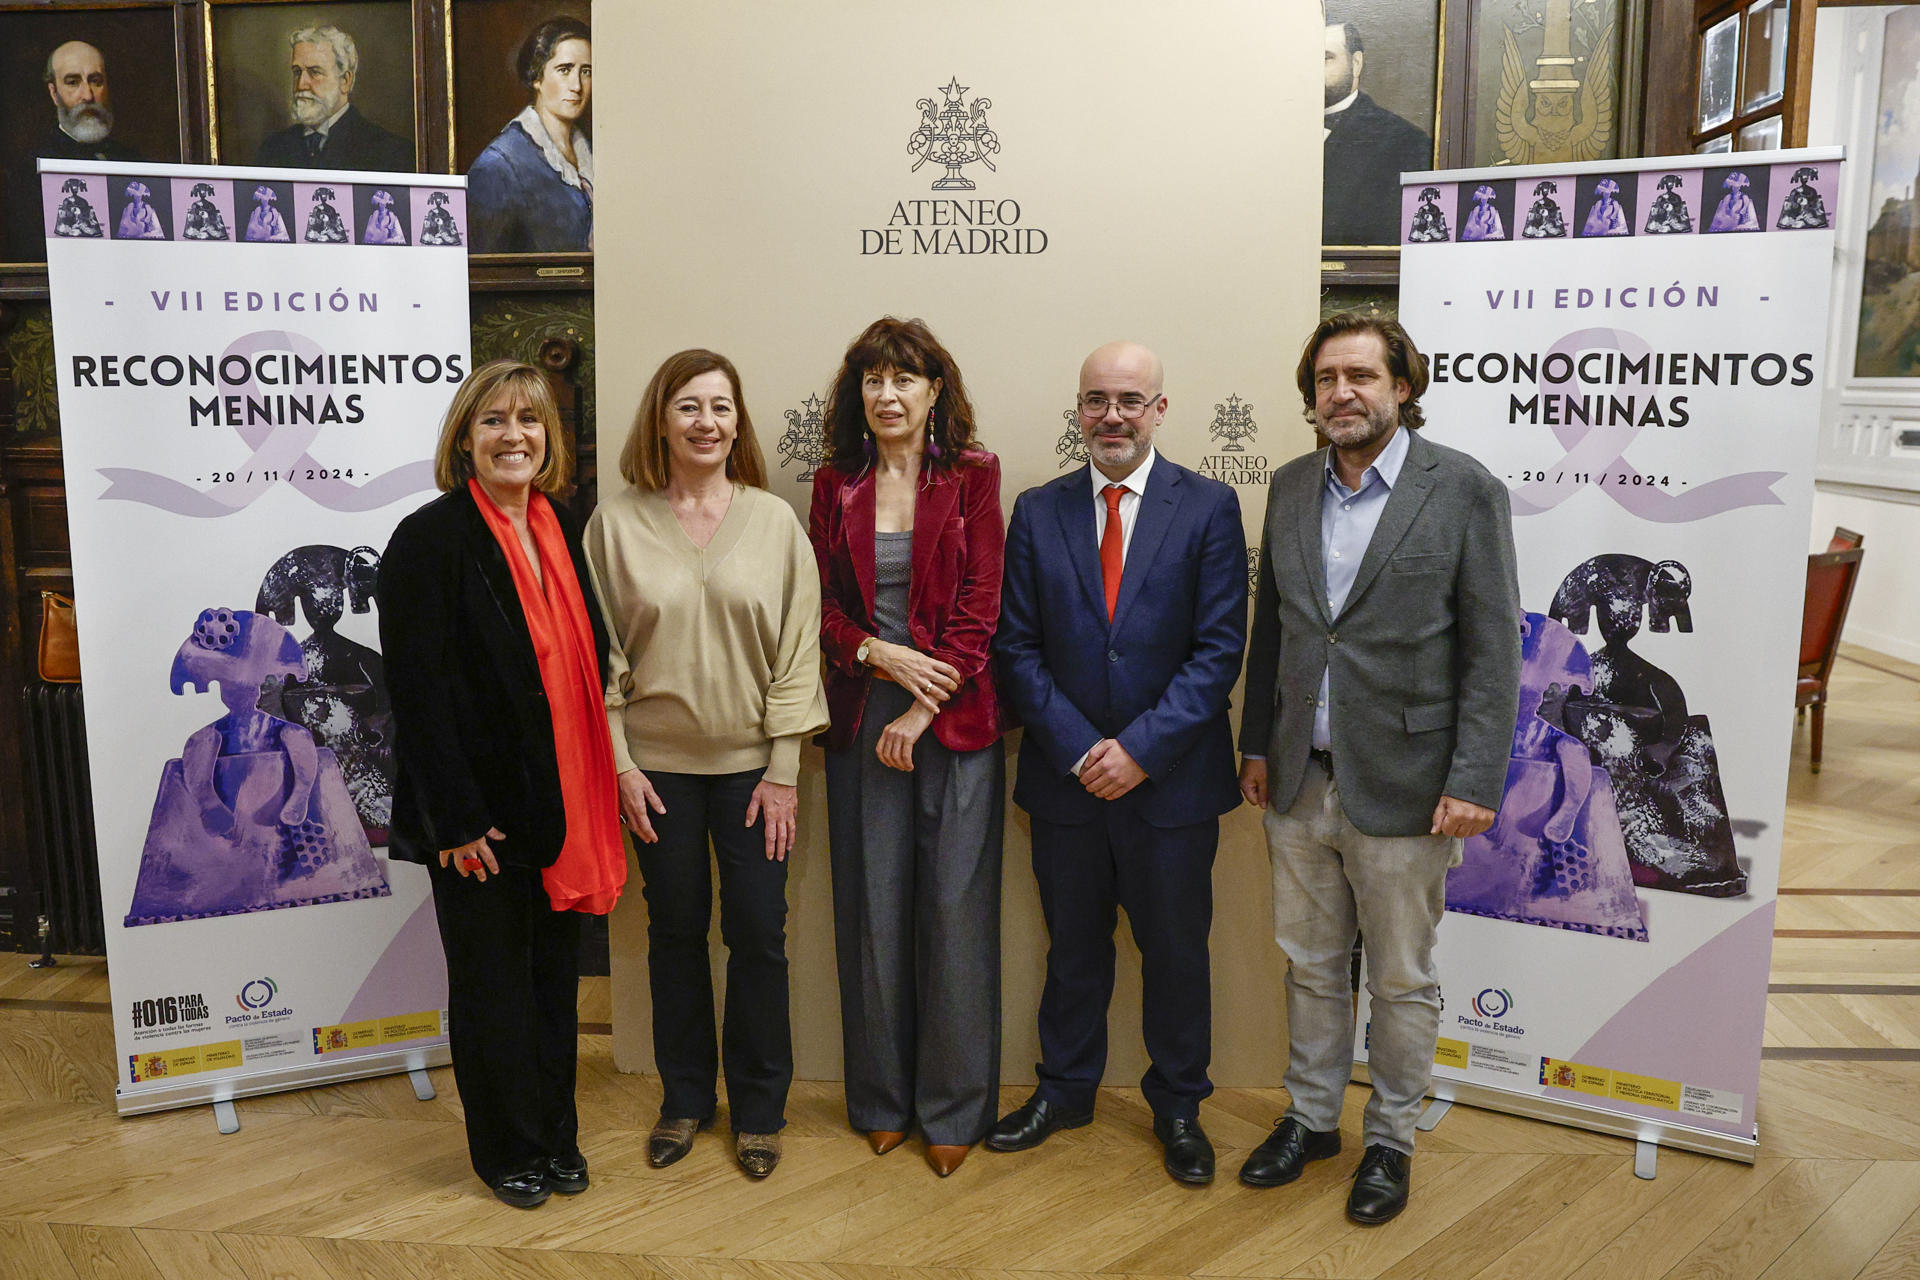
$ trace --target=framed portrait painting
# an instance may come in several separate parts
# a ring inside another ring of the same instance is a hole
[[[0,171],[4,171],[0,218],[5,237],[0,262],[33,263],[45,261],[43,210],[35,159],[146,161],[172,163],[182,160],[180,90],[174,46],[177,6],[161,3],[134,8],[50,10],[38,4],[31,13],[14,7],[0,11],[0,121]]]
[[[1475,16],[1470,166],[1517,165],[1610,159],[1620,156],[1623,131],[1623,53],[1644,23],[1641,7],[1618,0],[1582,0],[1578,3],[1541,4],[1538,0],[1481,0]]]
[[[1324,150],[1322,196],[1322,242],[1328,252],[1356,249],[1389,249],[1399,243],[1400,173],[1435,168],[1439,159],[1435,146],[1444,5],[1440,0],[1327,0],[1326,13]]]
[[[585,0],[449,0],[451,37],[455,53],[452,108],[454,168],[468,175],[472,254],[575,255],[591,251],[593,226],[592,75],[590,4]]]
[[[1871,164],[1870,223],[1865,235],[1853,369],[1854,379],[1912,378],[1920,375],[1920,218],[1916,218],[1915,175],[1920,172],[1920,121],[1910,105],[1920,93],[1920,8],[1904,7],[1892,10],[1886,18],[1880,56],[1881,68]]]
[[[417,169],[412,12],[408,0],[360,0],[354,3],[214,3],[210,10],[214,91],[211,112],[215,160],[222,163],[341,170],[408,172]]]

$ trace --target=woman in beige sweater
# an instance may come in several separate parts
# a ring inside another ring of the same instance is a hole
[[[738,1161],[747,1173],[763,1178],[777,1164],[792,1062],[784,931],[786,859],[795,835],[801,740],[827,725],[819,655],[820,589],[807,534],[791,507],[765,489],[765,467],[731,362],[712,351],[688,350],[670,357],[651,379],[619,466],[631,489],[601,501],[583,540],[611,640],[607,697],[623,820],[634,837],[649,914],[649,961],[655,1053],[664,1088],[661,1117],[649,1140],[649,1160],[661,1168],[681,1158],[716,1112],[716,1070],[723,1065]],[[718,1052],[707,941],[711,911],[709,843],[719,868],[722,933],[729,951],[726,1005]]]

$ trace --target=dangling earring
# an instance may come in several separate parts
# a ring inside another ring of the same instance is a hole
[[[876,457],[876,446],[875,439],[870,429],[863,431],[862,447],[865,458],[868,464],[872,464]]]
[[[936,459],[941,458],[941,451],[938,441],[936,428],[937,424],[937,406],[930,406],[925,430],[926,436],[926,451],[929,457]]]

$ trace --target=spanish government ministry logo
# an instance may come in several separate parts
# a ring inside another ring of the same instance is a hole
[[[783,414],[789,426],[776,445],[784,467],[793,462],[802,464],[802,471],[798,478],[801,483],[810,483],[818,466],[830,458],[830,449],[823,418],[824,403],[815,395],[810,395],[799,409],[787,409]]]
[[[989,172],[997,169],[990,157],[1001,150],[998,136],[986,121],[986,113],[992,106],[991,99],[978,95],[969,103],[965,98],[971,86],[960,85],[955,75],[940,91],[945,101],[937,103],[932,97],[920,98],[916,104],[921,112],[921,121],[908,140],[908,152],[916,157],[910,172],[917,172],[930,162],[944,169],[944,175],[931,182],[932,191],[973,191],[976,185],[961,172],[965,166],[981,162]]]

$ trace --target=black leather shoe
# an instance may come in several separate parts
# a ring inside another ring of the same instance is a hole
[[[983,1143],[988,1149],[999,1152],[1021,1151],[1037,1146],[1055,1131],[1083,1127],[1091,1123],[1093,1116],[1091,1109],[1077,1112],[1066,1111],[1036,1096],[1000,1120],[987,1135]]]
[[[1258,1187],[1275,1187],[1293,1182],[1301,1176],[1307,1163],[1337,1155],[1341,1149],[1341,1137],[1337,1130],[1325,1133],[1312,1131],[1294,1118],[1289,1117],[1281,1120],[1272,1134],[1250,1154],[1240,1171],[1240,1180],[1247,1185]]]
[[[1199,1185],[1211,1183],[1215,1175],[1215,1151],[1197,1120],[1173,1118],[1155,1118],[1153,1132],[1164,1145],[1164,1166],[1171,1177],[1182,1182]]]
[[[576,1153],[570,1156],[550,1158],[545,1171],[546,1180],[552,1191],[565,1195],[579,1194],[589,1187],[587,1163],[583,1155]]]
[[[517,1208],[534,1208],[545,1202],[549,1197],[552,1191],[542,1171],[535,1170],[503,1178],[490,1185],[495,1196],[504,1203]]]
[[[1367,1147],[1358,1168],[1348,1202],[1347,1215],[1351,1220],[1364,1225],[1377,1225],[1391,1220],[1406,1207],[1410,1184],[1410,1156],[1383,1145],[1375,1144]]]

